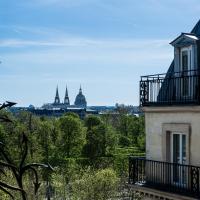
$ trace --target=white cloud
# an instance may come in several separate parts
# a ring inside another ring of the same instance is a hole
[[[0,40],[0,46],[2,65],[8,73],[23,74],[40,74],[47,73],[52,74],[56,73],[61,75],[66,74],[74,76],[74,75],[78,69],[79,73],[86,75],[85,72],[94,76],[99,73],[107,71],[117,70],[118,69],[122,71],[124,67],[134,73],[154,73],[152,67],[159,67],[164,70],[164,67],[167,67],[173,56],[173,48],[168,44],[170,40],[150,39],[110,39],[112,40],[105,39],[83,38],[63,38],[55,41],[42,41],[20,40]],[[3,52],[4,48],[11,50],[13,51]]]
[[[93,3],[99,0],[31,0],[33,1],[29,1],[25,3],[31,6],[54,6],[58,7],[62,6],[67,7],[72,7],[81,6],[89,3]]]
[[[67,47],[71,46],[80,47],[86,46],[104,48],[116,48],[133,49],[137,48],[138,49],[150,47],[155,47],[157,48],[162,47],[166,47],[166,45],[172,40],[166,39],[97,39],[91,38],[71,37],[67,37],[63,38],[59,38],[55,40],[32,40],[12,39],[4,39],[0,40],[0,48],[6,47],[10,48],[17,47],[29,47],[33,46],[38,47],[45,46],[50,47],[48,46],[57,47]]]

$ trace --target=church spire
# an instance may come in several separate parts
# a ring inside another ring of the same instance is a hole
[[[58,91],[58,85],[56,89],[56,94],[54,103],[56,104],[60,104],[59,92]]]
[[[82,89],[80,84],[79,94],[82,94]]]
[[[66,88],[64,100],[64,104],[70,105],[70,103],[68,93],[67,85],[66,84]]]

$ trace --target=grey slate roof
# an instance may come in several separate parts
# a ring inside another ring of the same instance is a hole
[[[191,33],[195,34],[196,36],[200,36],[200,19],[192,30]]]

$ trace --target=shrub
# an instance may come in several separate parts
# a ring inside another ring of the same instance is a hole
[[[76,200],[106,200],[112,197],[116,194],[118,186],[118,179],[116,174],[114,170],[110,169],[102,169],[92,173],[90,169],[89,171],[84,173],[82,177],[78,180],[75,181],[72,185],[72,191],[73,199]]]

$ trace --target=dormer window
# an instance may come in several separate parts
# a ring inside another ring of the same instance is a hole
[[[196,85],[195,81],[193,76],[194,76],[196,72],[195,71],[197,68],[197,43],[199,39],[196,35],[189,33],[183,33],[173,41],[172,40],[171,44],[174,48],[174,76],[177,77],[176,81],[174,85],[174,90],[176,94],[176,99],[180,98],[180,99],[184,98],[185,99],[191,98],[191,96],[195,95],[195,92],[194,92]]]
[[[177,72],[193,70],[197,68],[197,42],[199,39],[195,35],[188,33],[183,33],[173,41],[170,43],[173,47],[174,45],[174,71]]]

